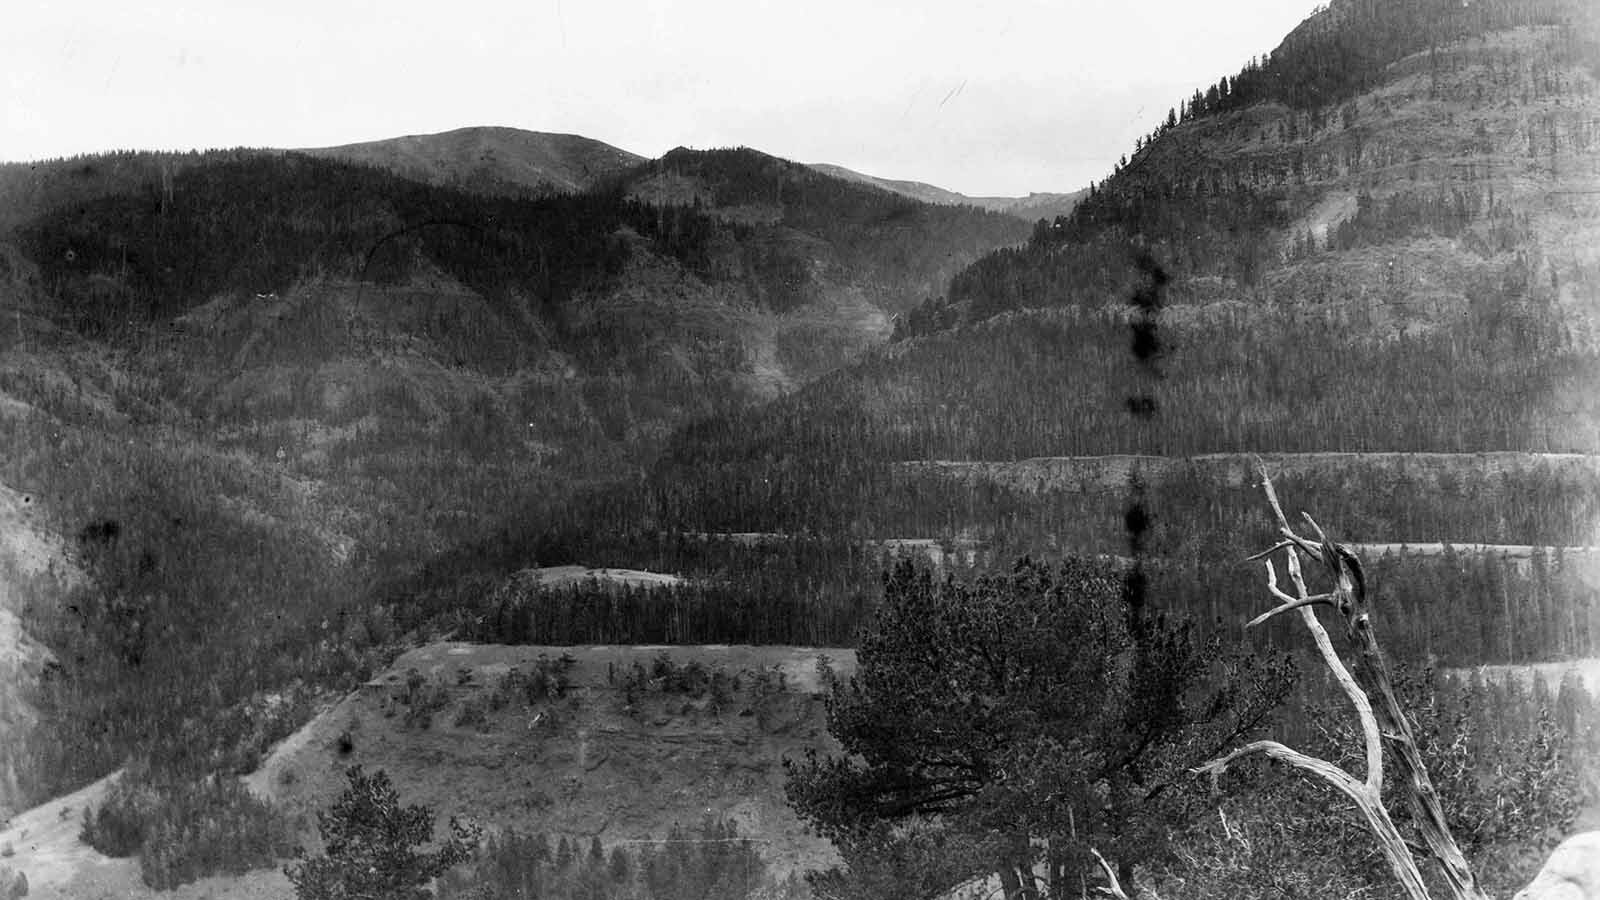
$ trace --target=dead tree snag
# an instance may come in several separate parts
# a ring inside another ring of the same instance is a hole
[[[1385,750],[1395,765],[1399,783],[1428,856],[1437,862],[1454,900],[1487,900],[1450,831],[1437,795],[1422,760],[1409,721],[1400,706],[1370,618],[1364,573],[1358,558],[1349,548],[1332,542],[1310,515],[1301,514],[1318,540],[1306,540],[1291,529],[1264,466],[1258,461],[1264,491],[1283,539],[1251,559],[1266,558],[1268,589],[1279,604],[1248,623],[1256,626],[1283,612],[1298,611],[1326,664],[1356,710],[1364,734],[1367,773],[1364,782],[1329,762],[1304,755],[1275,741],[1259,741],[1240,748],[1195,770],[1217,779],[1234,760],[1256,752],[1280,760],[1326,782],[1350,798],[1365,816],[1397,878],[1413,900],[1430,898],[1412,851],[1388,815],[1381,796]],[[1346,640],[1357,659],[1354,676],[1345,666],[1316,615],[1315,606],[1332,606],[1343,620]],[[1306,584],[1301,566],[1302,555],[1317,562],[1334,583],[1330,592],[1312,595]],[[1283,550],[1294,595],[1281,590],[1270,556]]]

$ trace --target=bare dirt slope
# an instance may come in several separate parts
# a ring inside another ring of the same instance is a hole
[[[19,613],[31,604],[52,602],[82,576],[68,555],[66,544],[54,531],[31,494],[0,484],[0,821],[20,803],[21,792],[16,769],[19,760],[11,755],[37,720],[37,713],[26,696],[52,654],[26,630]]]
[[[286,877],[277,870],[261,870],[239,877],[209,878],[163,893],[144,887],[136,859],[114,859],[105,856],[79,840],[84,808],[96,805],[121,773],[114,773],[70,794],[55,799],[0,823],[0,864],[22,872],[29,884],[28,900],[129,900],[161,897],[165,900],[285,900],[293,896]]]
[[[114,773],[70,794],[57,798],[10,819],[0,831],[0,854],[11,852],[4,862],[23,872],[29,880],[31,896],[65,885],[78,876],[103,867],[120,868],[124,863],[103,856],[78,840],[83,808],[98,803],[118,776]]]
[[[286,877],[278,870],[261,870],[239,877],[209,878],[166,892],[151,891],[141,880],[137,859],[115,859],[105,856],[79,840],[84,808],[96,805],[121,773],[114,773],[73,793],[54,799],[0,824],[0,855],[0,863],[21,872],[28,880],[29,900],[146,900],[159,897],[165,900],[288,900],[293,894]]]

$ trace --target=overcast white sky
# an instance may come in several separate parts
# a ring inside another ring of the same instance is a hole
[[[481,124],[583,134],[650,157],[680,145],[702,148],[743,145],[804,162],[833,162],[875,175],[926,181],[974,195],[1073,190],[1100,176],[1182,97],[1271,48],[1315,6],[1310,0],[967,0],[515,0],[277,0],[248,4],[225,0],[7,0],[0,37],[0,160],[30,159],[119,148],[182,149],[222,146],[323,146]]]

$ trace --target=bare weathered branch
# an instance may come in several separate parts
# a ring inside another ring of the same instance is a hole
[[[1330,638],[1308,603],[1301,603],[1301,617],[1323,660],[1353,706],[1362,728],[1366,757],[1366,783],[1375,794],[1381,788],[1383,777],[1383,748],[1378,723],[1368,695],[1361,688],[1333,647]],[[1298,556],[1291,550],[1288,556],[1288,569],[1302,601],[1310,599]],[[1277,586],[1275,574],[1269,561],[1268,566],[1269,591],[1280,597],[1287,596]]]
[[[1090,847],[1090,851],[1104,872],[1109,883],[1108,887],[1099,889],[1106,894],[1118,900],[1130,900],[1122,887],[1114,869],[1096,849]]]
[[[1334,605],[1333,595],[1327,594],[1307,596],[1303,589],[1303,583],[1297,580],[1297,589],[1301,589],[1301,597],[1294,597],[1282,591],[1277,581],[1276,572],[1269,558],[1266,562],[1269,592],[1283,603],[1276,607],[1248,622],[1246,627],[1254,627],[1281,613],[1313,605]],[[1291,574],[1293,575],[1298,561],[1292,555],[1290,559]],[[1294,547],[1292,543],[1284,542],[1276,546],[1280,549]],[[1260,555],[1249,557],[1255,559]]]
[[[1286,539],[1276,543],[1264,550],[1246,557],[1246,561],[1254,561],[1268,558],[1280,550],[1295,546],[1295,542]]]
[[[1330,543],[1323,529],[1308,512],[1302,511],[1301,516],[1306,522],[1317,536],[1318,543],[1325,546]]]
[[[1297,609],[1318,605],[1335,606],[1329,595],[1324,594],[1302,599],[1290,599],[1283,604],[1260,615],[1246,623],[1246,628],[1252,628],[1264,623],[1277,615]]]
[[[1287,567],[1291,580],[1295,587],[1297,594],[1302,597],[1308,596],[1309,592],[1304,579],[1303,569],[1297,554],[1292,552],[1287,555]]]
[[[1430,900],[1426,887],[1405,842],[1383,805],[1378,790],[1358,780],[1330,762],[1304,754],[1276,741],[1264,740],[1247,744],[1220,758],[1195,769],[1196,774],[1208,774],[1214,783],[1232,763],[1243,757],[1258,753],[1295,767],[1325,782],[1352,800],[1366,819],[1389,863],[1411,900]]]
[[[1322,779],[1353,799],[1358,799],[1365,791],[1364,784],[1330,762],[1297,751],[1280,742],[1269,740],[1260,740],[1239,747],[1222,757],[1208,762],[1192,770],[1196,774],[1209,776],[1214,785],[1233,763],[1242,758],[1258,753],[1301,769]]]
[[[1287,528],[1287,520],[1284,514],[1280,501],[1272,484],[1264,462],[1259,456],[1254,456],[1257,470],[1261,476],[1261,484],[1264,490],[1266,497],[1280,527]]]
[[[1320,562],[1323,557],[1321,547],[1298,536],[1291,528],[1272,484],[1264,463],[1260,458],[1256,457],[1257,469],[1261,476],[1261,483],[1280,531],[1285,540],[1274,546],[1269,553],[1290,545],[1298,548]]]

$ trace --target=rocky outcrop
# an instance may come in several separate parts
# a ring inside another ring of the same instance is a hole
[[[1556,848],[1544,866],[1531,882],[1514,896],[1513,900],[1597,900],[1600,896],[1600,831],[1589,831],[1570,837]]]

